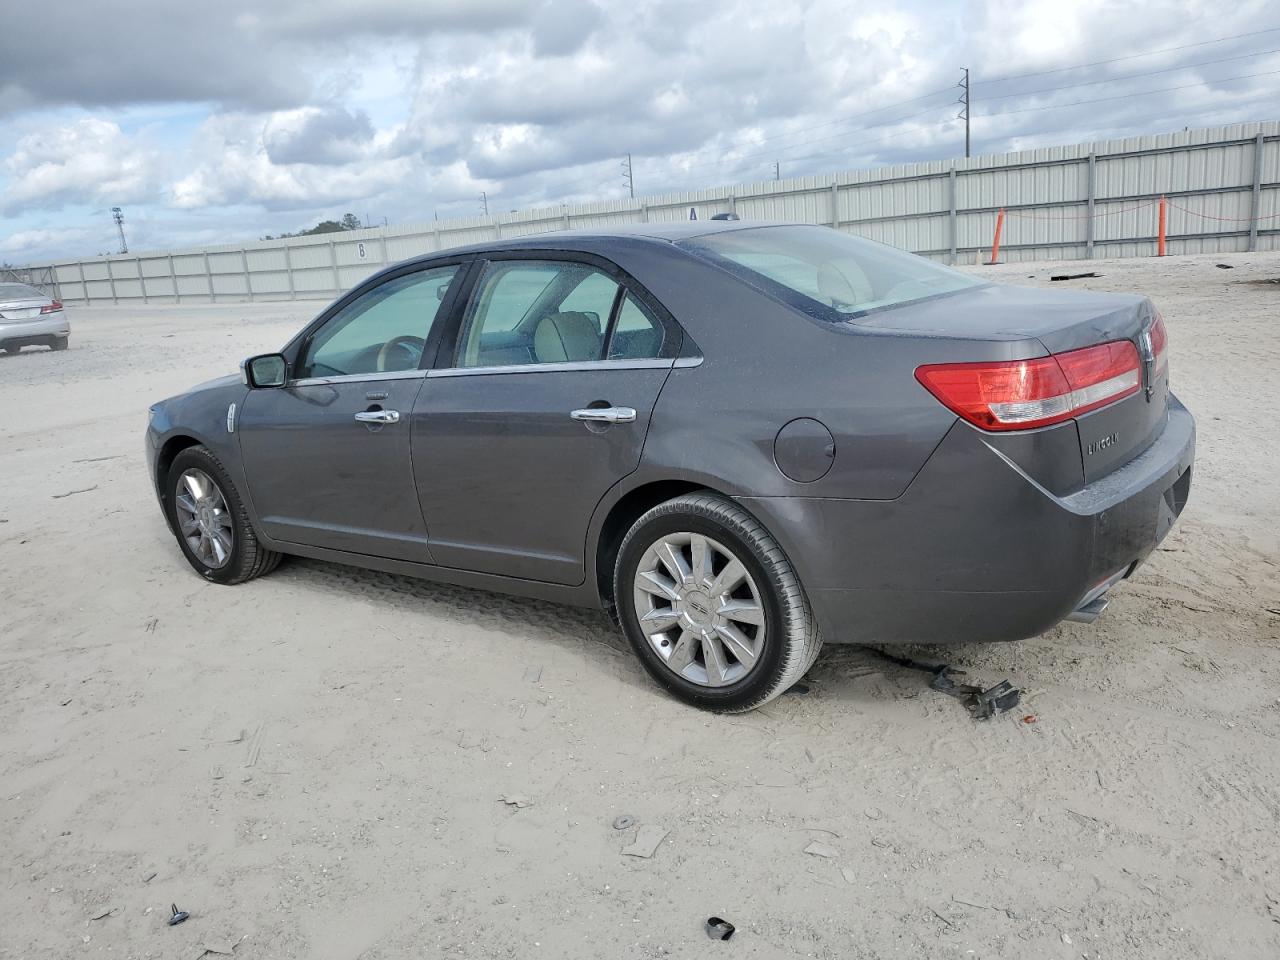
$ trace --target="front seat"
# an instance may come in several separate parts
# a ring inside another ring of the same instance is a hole
[[[535,328],[533,348],[538,363],[592,361],[600,359],[602,337],[596,321],[584,312],[559,312],[544,317]]]

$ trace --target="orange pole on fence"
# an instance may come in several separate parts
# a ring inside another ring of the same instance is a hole
[[[1161,257],[1166,256],[1166,198],[1162,195],[1159,201],[1158,216],[1158,226],[1157,255]]]
[[[991,256],[989,263],[993,265],[997,263],[1003,224],[1005,215],[1003,208],[999,208],[994,234]]]

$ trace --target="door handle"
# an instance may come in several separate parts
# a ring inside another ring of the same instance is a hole
[[[574,410],[570,414],[572,419],[580,421],[612,423],[625,423],[634,422],[638,416],[635,408],[623,407],[608,407],[606,408],[585,408]]]
[[[354,418],[357,422],[377,424],[394,424],[399,422],[400,418],[400,412],[393,410],[370,410],[355,413]]]

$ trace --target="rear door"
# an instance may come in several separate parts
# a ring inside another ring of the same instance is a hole
[[[410,414],[425,377],[423,357],[433,357],[464,264],[409,271],[386,279],[338,309],[305,338],[289,382],[283,387],[250,390],[241,408],[237,429],[252,501],[266,532],[277,540],[390,558],[430,563],[426,529],[414,489],[410,449]]]
[[[593,510],[608,489],[638,466],[653,406],[680,348],[680,330],[648,295],[606,263],[557,257],[553,259],[494,259],[487,263],[474,289],[455,347],[428,377],[414,407],[412,429],[414,473],[435,563],[450,567],[563,584],[584,581],[586,532]]]

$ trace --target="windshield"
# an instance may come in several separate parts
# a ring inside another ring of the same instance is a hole
[[[874,311],[983,286],[983,282],[916,255],[824,227],[798,225],[742,229],[704,236],[680,242],[679,246],[714,261],[754,285],[821,320],[842,323]]]

